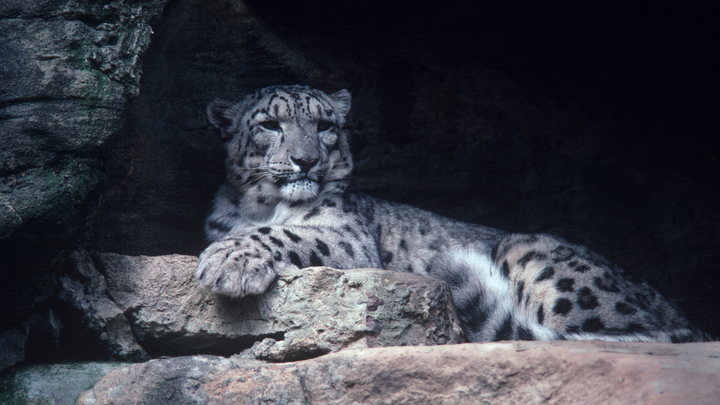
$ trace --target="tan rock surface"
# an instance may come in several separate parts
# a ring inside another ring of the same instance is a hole
[[[585,342],[510,342],[419,347],[401,347],[349,350],[299,362],[272,364],[251,360],[202,356],[155,360],[112,372],[81,397],[77,404],[151,404],[162,403],[185,404],[401,404],[594,404],[715,405],[720,402],[720,343],[678,344],[613,343],[589,341]]]
[[[463,342],[464,338],[455,313],[447,286],[444,282],[413,274],[374,269],[339,270],[322,267],[283,271],[267,293],[261,296],[238,299],[215,297],[200,291],[193,277],[198,257],[177,255],[157,256],[128,256],[109,253],[85,255],[77,253],[74,257],[76,270],[89,281],[84,283],[67,277],[61,278],[63,299],[82,310],[87,323],[108,338],[108,343],[120,359],[144,360],[128,356],[143,349],[155,355],[181,355],[207,353],[232,355],[253,346],[250,354],[257,358],[278,361],[308,358],[342,349],[402,345],[428,345]]]

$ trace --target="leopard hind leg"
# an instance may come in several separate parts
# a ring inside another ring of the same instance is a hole
[[[428,269],[429,276],[446,281],[449,286],[456,310],[467,339],[473,342],[481,342],[507,340],[564,340],[563,335],[527,318],[522,312],[518,311],[513,299],[514,295],[511,291],[508,279],[486,254],[467,249],[455,249],[439,255],[434,259]]]

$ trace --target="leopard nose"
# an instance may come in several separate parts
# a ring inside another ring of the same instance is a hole
[[[291,156],[290,158],[292,162],[299,166],[300,170],[304,173],[308,173],[310,169],[315,166],[318,162],[320,160],[317,158],[310,159],[302,158],[295,158]]]

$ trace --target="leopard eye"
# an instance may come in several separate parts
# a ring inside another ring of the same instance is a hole
[[[262,127],[267,130],[274,131],[278,131],[281,129],[280,125],[278,121],[270,120],[266,121],[264,121],[259,124]]]
[[[317,131],[319,132],[323,132],[328,130],[332,128],[334,124],[328,121],[322,120],[317,123]]]

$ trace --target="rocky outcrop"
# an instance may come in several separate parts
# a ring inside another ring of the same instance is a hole
[[[82,311],[84,322],[104,340],[114,358],[132,360],[146,360],[148,356],[210,353],[231,355],[246,349],[246,355],[260,359],[279,361],[312,357],[341,349],[405,345],[431,345],[463,342],[463,335],[452,306],[448,288],[444,282],[412,274],[373,269],[339,270],[324,267],[283,271],[270,290],[261,296],[238,299],[214,297],[199,290],[193,276],[197,261],[197,257],[176,255],[155,257],[108,254],[86,255],[74,254],[78,278],[62,277],[60,297]]]
[[[350,404],[354,403],[391,404],[403,403],[422,404],[563,404],[592,405],[596,404],[715,405],[720,395],[720,343],[671,345],[594,342],[506,342],[427,347],[400,347],[344,351],[314,359],[291,363],[271,364],[245,359],[201,356],[154,360],[109,373],[77,401],[78,405],[175,403],[179,404]]]
[[[49,296],[53,280],[46,271],[61,258],[61,254],[86,228],[100,202],[104,174],[101,168],[109,149],[123,126],[128,100],[138,94],[142,56],[150,43],[150,20],[159,15],[167,0],[89,2],[85,1],[3,1],[0,5],[0,264],[0,330],[27,320],[31,310]]]

